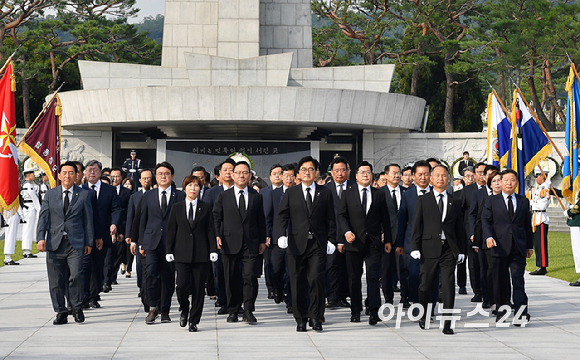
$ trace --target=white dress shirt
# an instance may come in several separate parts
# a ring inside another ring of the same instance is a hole
[[[515,193],[511,195],[512,199],[511,200],[513,205],[514,215],[515,213],[517,208],[517,204],[516,197]],[[502,191],[502,194],[506,208],[507,210],[508,208],[508,194],[507,194]]]
[[[417,184],[416,187],[417,195],[420,196],[425,195],[422,192],[422,190],[425,190],[425,194],[431,191],[431,186],[428,185],[425,189],[421,189]]]
[[[191,201],[186,198],[186,216],[187,220],[189,218],[189,214],[190,204],[193,204],[193,219],[195,219],[197,208],[197,206],[198,198],[197,198],[192,201]]]
[[[445,217],[446,217],[448,196],[447,195],[447,191],[439,192],[437,190],[433,189],[433,194],[434,194],[437,205],[438,205],[440,197],[440,194],[444,194],[442,199],[443,203],[443,211],[441,215],[441,220],[444,221]],[[446,239],[444,232],[442,230],[441,239]]]
[[[102,184],[101,180],[99,179],[94,185],[89,182],[88,185],[88,187],[96,192],[97,200],[98,198],[100,193],[100,189]],[[95,188],[93,189],[93,186],[95,186]]]
[[[307,197],[307,193],[306,189],[308,188],[312,189],[309,191],[313,201],[314,202],[315,191],[316,187],[316,183],[314,181],[309,187],[307,186],[303,183],[301,185],[303,194],[305,201]]]
[[[394,188],[387,184],[387,188],[389,192],[389,194],[392,198],[393,189],[395,192],[395,194],[397,202],[397,209],[400,209],[400,205],[401,197],[402,196],[400,186],[397,186]]]
[[[371,188],[370,186],[366,187],[364,187],[359,184],[357,184],[359,193],[359,197],[362,205],[363,193],[363,189],[367,189],[367,202],[365,212],[365,214],[367,214],[372,202]]]

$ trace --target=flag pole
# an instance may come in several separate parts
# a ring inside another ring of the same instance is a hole
[[[560,198],[557,194],[550,181],[550,187],[558,201],[563,210],[567,210],[566,209],[562,202]],[[548,178],[544,171],[540,165],[538,165],[538,167],[540,170],[545,179],[549,179]]]
[[[564,157],[563,156],[550,136],[545,128],[541,123],[538,118],[536,114],[530,106],[521,92],[519,86],[516,85],[518,84],[513,83],[516,88],[516,90],[520,95],[523,101],[530,111],[534,118],[536,122],[540,127],[549,140],[560,157],[561,157],[562,161],[564,161]]]
[[[64,81],[59,87],[53,94],[53,95],[50,99],[44,106],[36,118],[30,126],[24,135],[20,140],[17,145],[19,148],[21,144],[31,130],[40,118],[44,113],[48,107],[52,102],[57,95],[59,91],[65,83]]]
[[[3,73],[6,68],[12,59],[14,57],[21,46],[21,43],[15,50],[8,58],[5,63],[0,70],[0,74]]]

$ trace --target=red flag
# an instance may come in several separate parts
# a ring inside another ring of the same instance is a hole
[[[0,210],[6,218],[10,218],[13,214],[17,212],[19,204],[19,183],[18,154],[15,140],[16,134],[15,101],[12,82],[13,78],[13,65],[11,62],[6,68],[4,75],[0,80],[0,112],[1,116],[0,129]]]
[[[51,188],[57,186],[58,179],[57,175],[60,164],[60,120],[61,108],[59,99],[56,94],[50,101],[50,103],[45,107],[44,111],[31,126],[20,142],[20,149],[25,153],[45,172],[49,179]]]

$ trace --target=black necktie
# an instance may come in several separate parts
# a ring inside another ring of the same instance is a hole
[[[362,200],[362,207],[365,214],[367,213],[367,190],[368,189],[364,188],[361,190],[363,191]]]
[[[306,190],[307,191],[306,200],[308,212],[310,214],[312,207],[312,203],[313,203],[311,194],[310,193],[311,188],[309,187],[307,187]]]
[[[239,198],[239,208],[240,214],[243,220],[246,216],[246,205],[245,201],[244,190],[240,190],[239,193],[240,197]]]
[[[398,212],[398,205],[396,195],[396,190],[392,190],[392,198],[394,206],[396,211]]]
[[[510,217],[510,220],[512,220],[514,215],[514,209],[512,201],[512,196],[510,195],[509,194],[507,198],[508,200],[508,213]]]
[[[424,190],[420,190],[421,194],[421,195],[425,195],[426,194],[426,190],[422,189]]]
[[[167,207],[167,200],[166,191],[162,191],[161,207],[162,215],[164,216],[166,215]]]
[[[342,198],[343,188],[344,184],[340,184],[339,187],[339,189],[338,196],[340,200]]]
[[[443,215],[444,210],[444,206],[443,199],[444,195],[443,194],[439,194],[439,199],[438,204],[439,210],[441,215]]]
[[[69,206],[70,203],[69,196],[70,191],[69,190],[65,190],[64,193],[65,194],[64,201],[63,210],[65,215],[67,213]]]
[[[98,193],[96,193],[96,185],[92,185],[91,188],[96,194],[98,199]]]
[[[194,217],[193,214],[193,202],[191,202],[190,205],[188,215],[188,221],[190,225],[191,228],[193,228]]]

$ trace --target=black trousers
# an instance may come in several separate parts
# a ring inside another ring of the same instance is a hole
[[[480,265],[479,256],[471,246],[472,242],[468,240],[467,261],[469,272],[470,281],[472,289],[475,295],[481,294],[482,290],[481,289],[481,284]]]
[[[180,311],[185,314],[189,314],[189,324],[198,324],[201,318],[204,302],[204,288],[209,266],[208,262],[198,263],[182,263],[176,262],[175,266],[177,274],[176,283],[176,289],[177,297],[180,307]],[[191,309],[189,298],[190,294],[192,296]]]
[[[510,299],[509,287],[510,275],[511,275],[513,290],[513,302],[516,313],[522,306],[526,306],[522,314],[527,314],[528,297],[525,292],[525,288],[524,275],[526,263],[526,257],[521,255],[518,251],[515,242],[509,255],[504,257],[493,257],[493,282],[495,302],[498,310],[503,305],[508,304]]]
[[[481,249],[480,247],[478,254],[479,261],[480,267],[479,274],[480,272],[480,282],[482,293],[483,301],[493,304],[495,300],[493,293],[493,272],[491,250],[487,249]]]
[[[326,255],[326,296],[329,301],[345,300],[348,296],[348,279],[346,271],[346,254],[336,251],[330,255]]]
[[[47,251],[46,260],[50,294],[54,311],[58,313],[66,313],[67,309],[65,299],[65,294],[68,286],[68,298],[73,309],[79,309],[83,301],[84,285],[84,278],[82,270],[83,265],[83,251],[75,249],[71,246],[69,240],[64,237],[56,251]]]
[[[447,243],[442,247],[441,255],[437,258],[429,258],[425,257],[421,259],[420,272],[421,280],[419,288],[419,301],[426,311],[428,303],[432,300],[437,281],[437,274],[439,270],[440,292],[443,302],[444,309],[453,309],[455,297],[455,276],[456,258]],[[424,318],[431,315],[424,312]]]
[[[150,307],[160,308],[160,313],[169,313],[171,304],[171,299],[173,295],[175,287],[175,269],[173,263],[168,263],[165,258],[165,245],[161,240],[158,246],[155,250],[147,250],[145,259],[146,263],[147,281],[147,297]]]
[[[363,274],[363,261],[366,268],[367,296],[369,310],[372,314],[376,314],[381,304],[380,290],[381,288],[380,284],[381,262],[383,251],[375,246],[368,240],[362,252],[346,252],[346,264],[348,277],[349,289],[351,296],[351,314],[360,314],[363,308],[362,299],[362,283],[361,278]]]
[[[292,297],[292,304],[293,314],[297,322],[307,321],[308,318],[321,321],[324,315],[325,307],[325,293],[324,276],[325,270],[326,254],[320,247],[316,239],[309,239],[305,252],[301,255],[288,254],[288,264]],[[307,295],[309,287],[309,305]]]
[[[393,286],[396,285],[397,273],[397,265],[396,256],[394,246],[390,253],[387,253],[382,250],[381,261],[381,285],[384,298],[386,303],[392,303],[394,299],[394,295]],[[352,300],[352,294],[351,297]]]
[[[215,290],[220,306],[227,306],[227,301],[225,287],[226,287],[225,283],[224,272],[223,260],[223,256],[220,251],[218,254],[218,260],[212,263],[212,267],[214,278],[214,282]]]
[[[273,292],[274,288],[272,282],[272,271],[271,254],[272,246],[274,245],[267,246],[263,254],[263,266],[264,270],[265,282],[267,288],[269,292]]]
[[[90,267],[90,279],[89,300],[97,300],[101,291],[102,291],[104,281],[105,261],[105,257],[108,250],[108,246],[103,246],[101,250],[98,250],[95,246],[92,250],[90,256],[91,260]]]
[[[255,311],[255,300],[258,289],[258,277],[256,271],[256,263],[258,260],[258,254],[251,254],[246,245],[244,245],[238,254],[222,254],[223,258],[223,263],[225,283],[225,289],[227,301],[228,314],[237,314],[243,302],[244,310]]]
[[[543,223],[535,227],[535,231],[533,232],[534,238],[534,249],[536,257],[536,267],[548,267],[548,231],[549,225]]]

